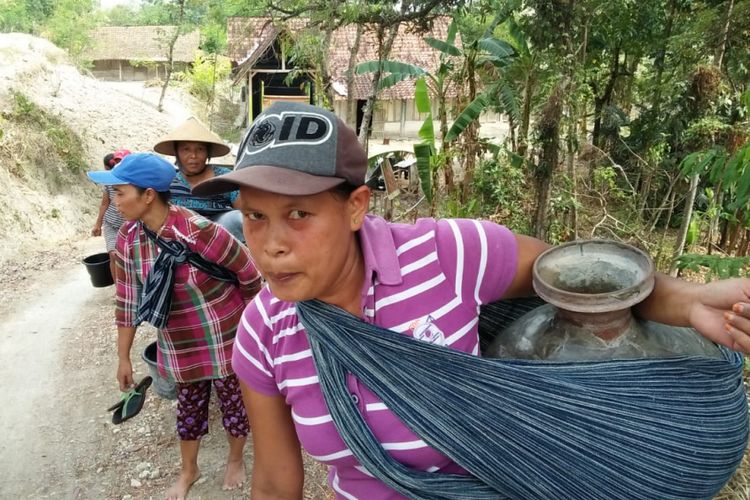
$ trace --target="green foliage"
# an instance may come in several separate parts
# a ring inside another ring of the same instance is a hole
[[[231,71],[231,63],[229,59],[222,56],[197,54],[192,67],[178,74],[177,77],[188,84],[189,92],[203,102],[210,103],[214,98],[216,84],[226,79]]]
[[[92,15],[93,6],[91,0],[63,0],[56,2],[54,12],[46,21],[42,29],[42,34],[58,46],[67,50],[70,55],[78,62],[82,53],[89,44],[88,32],[95,25],[95,19]]]
[[[56,2],[52,0],[0,0],[0,32],[22,32],[36,34],[40,25],[52,14]]]
[[[423,192],[428,203],[432,203],[433,197],[432,171],[433,171],[431,159],[434,154],[434,149],[432,145],[423,143],[413,145],[414,152],[417,162],[416,164],[420,179],[420,184]]]
[[[97,19],[93,12],[93,0],[0,0],[0,32],[18,31],[38,35],[42,35],[58,46],[67,50],[76,62],[89,41],[87,32],[96,24]]]
[[[447,141],[453,141],[474,121],[478,119],[480,115],[485,109],[487,107],[488,99],[485,94],[480,94],[465,108],[464,108],[454,122],[448,132],[446,138]]]
[[[687,253],[680,256],[676,259],[676,265],[678,269],[692,271],[698,273],[705,274],[706,281],[710,281],[713,279],[724,279],[732,277],[745,277],[750,276],[750,257],[727,257],[715,255],[693,254]]]
[[[708,116],[699,119],[689,124],[682,137],[685,142],[699,148],[707,147],[715,144],[717,137],[730,131],[732,126],[715,116]]]
[[[554,244],[559,244],[570,240],[573,232],[571,228],[567,225],[566,215],[573,210],[581,210],[581,205],[577,198],[573,195],[572,182],[570,178],[566,175],[561,175],[559,178],[560,187],[554,195],[550,197],[549,208],[550,218],[548,222],[549,226],[547,230],[547,242]]]
[[[437,167],[435,156],[435,136],[429,95],[425,78],[421,77],[415,82],[415,102],[418,112],[427,114],[426,118],[419,130],[418,135],[423,141],[413,147],[417,161],[417,168],[419,173],[421,186],[428,203],[432,203],[434,195],[433,191],[436,187],[432,180]]]
[[[87,169],[83,144],[79,136],[60,118],[49,114],[27,98],[24,94],[14,91],[12,95],[13,99],[13,111],[3,118],[29,124],[43,131],[46,136],[50,141],[55,152],[63,161],[68,171],[74,174],[80,174]]]
[[[522,159],[507,150],[501,150],[490,158],[482,159],[477,167],[470,199],[467,204],[461,216],[490,216],[494,220],[507,226],[517,232],[529,234],[531,228],[528,207],[532,201],[531,196],[532,192],[529,188]]]

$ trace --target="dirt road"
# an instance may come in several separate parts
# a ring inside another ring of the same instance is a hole
[[[163,492],[175,479],[179,464],[179,453],[174,427],[174,403],[159,398],[149,390],[144,409],[137,417],[118,426],[111,424],[111,414],[104,411],[119,398],[114,376],[116,365],[115,330],[112,322],[114,287],[94,289],[80,258],[101,251],[104,242],[99,238],[91,239],[27,258],[25,262],[0,270],[3,285],[0,295],[0,376],[3,390],[0,413],[5,436],[0,443],[0,499],[45,498],[82,499],[134,499],[163,498]],[[199,459],[203,476],[191,491],[189,499],[248,499],[248,490],[230,493],[221,491],[226,442],[214,406],[211,411],[210,434],[204,439]],[[149,327],[141,327],[131,354],[137,379],[149,373],[139,355],[156,333]],[[328,495],[324,482],[324,471],[310,463],[305,498],[322,499]],[[252,449],[247,448],[247,463],[252,463]]]

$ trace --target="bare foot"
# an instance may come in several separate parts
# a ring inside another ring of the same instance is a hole
[[[229,460],[227,463],[222,490],[234,490],[239,488],[246,482],[246,473],[244,460]]]
[[[175,483],[166,491],[166,500],[185,500],[188,492],[191,487],[200,477],[200,471],[196,469],[194,472],[190,472],[182,470],[179,477]]]

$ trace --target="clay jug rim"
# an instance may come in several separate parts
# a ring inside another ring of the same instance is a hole
[[[645,299],[653,291],[655,269],[652,259],[646,253],[634,246],[613,240],[605,239],[591,239],[589,240],[578,240],[552,247],[544,252],[535,260],[532,270],[532,284],[537,294],[544,300],[562,309],[585,313],[603,313],[629,308]],[[636,278],[634,284],[612,291],[597,293],[583,293],[560,288],[547,280],[543,275],[556,261],[559,266],[564,259],[573,260],[579,256],[572,254],[577,247],[581,257],[593,259],[627,262],[627,269],[636,271]]]

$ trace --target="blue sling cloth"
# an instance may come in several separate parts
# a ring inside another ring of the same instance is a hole
[[[139,224],[147,236],[159,246],[160,252],[155,260],[152,268],[145,280],[135,322],[136,327],[145,321],[160,329],[166,327],[171,308],[176,266],[186,262],[205,272],[216,279],[234,284],[238,283],[236,274],[226,268],[204,258],[199,254],[190,250],[185,243],[175,240],[165,240],[141,223]]]
[[[586,362],[553,362],[483,358],[417,340],[362,321],[339,308],[317,301],[297,302],[297,314],[307,332],[325,400],[339,434],[361,464],[377,478],[406,497],[417,499],[537,499],[626,500],[708,499],[715,495],[733,474],[744,454],[748,436],[747,401],[742,376],[743,357],[722,347],[723,358],[684,357]],[[410,469],[394,460],[380,445],[349,396],[345,374],[352,373],[372,391],[419,437],[468,471],[470,475],[432,473]]]

